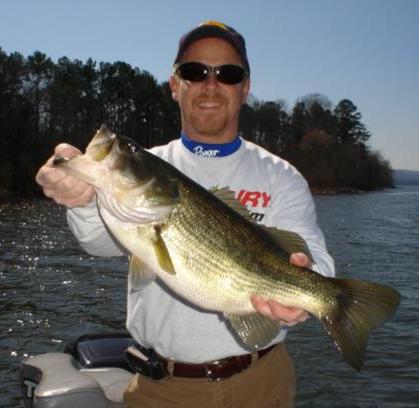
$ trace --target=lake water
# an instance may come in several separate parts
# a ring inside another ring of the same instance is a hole
[[[286,341],[294,359],[298,375],[297,408],[419,408],[419,186],[405,186],[396,189],[362,195],[316,197],[319,222],[326,236],[329,250],[335,259],[339,275],[351,276],[388,284],[400,291],[402,295],[401,307],[393,319],[375,331],[370,339],[363,372],[356,372],[346,365],[317,321],[313,318],[304,324],[292,329]],[[63,209],[46,200],[30,200],[0,204],[0,407],[19,407],[21,403],[18,376],[19,363],[24,356],[63,350],[67,342],[84,333],[91,332],[123,329],[125,319],[126,263],[118,259],[93,258],[83,253],[67,228]]]

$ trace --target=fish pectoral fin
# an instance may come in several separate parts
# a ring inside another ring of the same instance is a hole
[[[138,277],[141,281],[144,284],[148,283],[155,279],[156,275],[156,274],[147,268],[146,267],[139,258],[133,255],[130,256],[129,269],[129,273],[133,276]]]
[[[276,321],[264,316],[258,313],[247,315],[226,315],[232,327],[241,340],[245,344],[253,349],[258,349],[268,344],[278,333],[280,329],[280,323]]]
[[[264,231],[270,235],[272,239],[276,242],[278,246],[290,255],[294,253],[303,253],[308,256],[308,257],[312,263],[315,263],[313,257],[309,248],[305,240],[298,234],[294,232],[290,231],[283,230],[273,227],[260,226]]]
[[[141,237],[144,239],[149,239],[150,243],[153,248],[160,267],[163,270],[168,273],[173,275],[176,273],[169,253],[165,243],[161,235],[161,231],[162,227],[159,225],[153,225],[149,226],[142,226],[138,227],[140,232]]]
[[[173,275],[176,273],[169,253],[165,244],[162,238],[160,236],[159,238],[154,244],[154,249],[161,268],[166,272]]]

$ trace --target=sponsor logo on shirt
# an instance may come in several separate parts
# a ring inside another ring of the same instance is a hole
[[[271,197],[268,193],[259,191],[253,191],[242,189],[237,194],[236,198],[240,201],[242,205],[246,206],[248,208],[250,207],[254,209],[261,208],[266,208],[270,205]],[[250,215],[255,221],[260,222],[264,219],[265,215],[263,212],[254,211],[250,211]]]
[[[237,199],[241,202],[242,205],[246,206],[250,206],[254,208],[259,207],[265,208],[269,206],[271,197],[268,193],[264,192],[244,190],[240,190],[237,195]]]
[[[220,152],[220,150],[216,149],[204,149],[204,147],[199,145],[193,148],[193,152],[197,155],[203,157],[211,158],[212,157],[217,157]]]

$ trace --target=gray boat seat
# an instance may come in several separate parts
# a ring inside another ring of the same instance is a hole
[[[22,363],[20,371],[20,382],[23,388],[23,392],[25,407],[36,408],[75,408],[79,407],[98,408],[124,408],[123,393],[134,375],[130,372],[119,367],[89,368],[83,368],[71,355],[63,353],[47,353],[26,359]]]

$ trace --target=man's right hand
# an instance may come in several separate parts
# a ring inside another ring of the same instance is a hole
[[[52,198],[57,203],[63,205],[69,208],[84,206],[90,203],[95,195],[93,187],[86,183],[68,175],[62,170],[53,166],[53,161],[56,156],[65,157],[72,157],[81,154],[80,150],[68,144],[59,144],[55,149],[54,154],[39,170],[36,176],[35,180],[42,188],[45,196]]]

